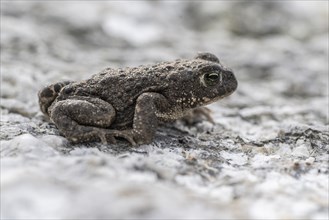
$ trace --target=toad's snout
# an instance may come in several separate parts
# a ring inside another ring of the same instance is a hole
[[[224,86],[227,93],[230,94],[232,93],[237,89],[238,83],[235,76],[234,77],[234,73],[231,71],[226,71],[222,73],[222,82]]]

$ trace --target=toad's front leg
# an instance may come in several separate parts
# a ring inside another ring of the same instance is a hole
[[[167,109],[169,104],[166,98],[162,95],[158,93],[149,92],[141,94],[137,99],[134,116],[133,124],[133,128],[130,130],[118,131],[113,135],[119,137],[123,137],[127,139],[132,145],[139,144],[146,144],[151,142],[154,138],[156,130],[158,126],[158,120],[156,114],[157,111],[161,111],[161,109]],[[128,135],[131,138],[126,138]]]

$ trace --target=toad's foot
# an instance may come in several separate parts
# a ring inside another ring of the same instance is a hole
[[[193,125],[204,120],[205,120],[213,124],[216,124],[211,116],[211,111],[209,108],[205,107],[200,107],[194,109],[182,118],[180,119],[183,121],[188,125]]]
[[[64,135],[66,136],[71,143],[75,144],[84,142],[95,141],[100,141],[104,144],[116,144],[117,142],[117,138],[122,138],[126,140],[132,145],[134,146],[144,142],[135,134],[134,134],[133,130],[111,130],[100,128],[85,126],[80,126],[80,132],[70,131],[66,131]]]

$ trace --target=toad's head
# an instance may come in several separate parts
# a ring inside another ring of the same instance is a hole
[[[173,82],[175,84],[181,83],[180,84],[177,101],[185,109],[193,108],[209,104],[232,94],[237,88],[237,81],[232,71],[224,66],[220,63],[218,58],[214,55],[209,53],[200,53],[192,60],[187,60],[185,66],[186,68],[178,73],[177,79],[181,79],[181,81]]]

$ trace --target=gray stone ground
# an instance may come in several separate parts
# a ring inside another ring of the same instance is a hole
[[[79,1],[65,2],[1,1],[1,219],[85,219],[134,218],[218,219],[328,219],[328,158],[328,1],[268,2],[211,1],[177,2],[112,1],[104,2]],[[154,143],[134,148],[121,143],[116,146],[97,144],[83,144],[73,146],[60,136],[54,125],[45,121],[38,108],[36,92],[46,84],[65,79],[81,80],[107,67],[132,66],[194,56],[197,51],[209,51],[218,55],[223,63],[233,68],[239,81],[239,88],[232,96],[211,106],[216,124],[201,122],[191,128],[180,122],[160,127]]]

